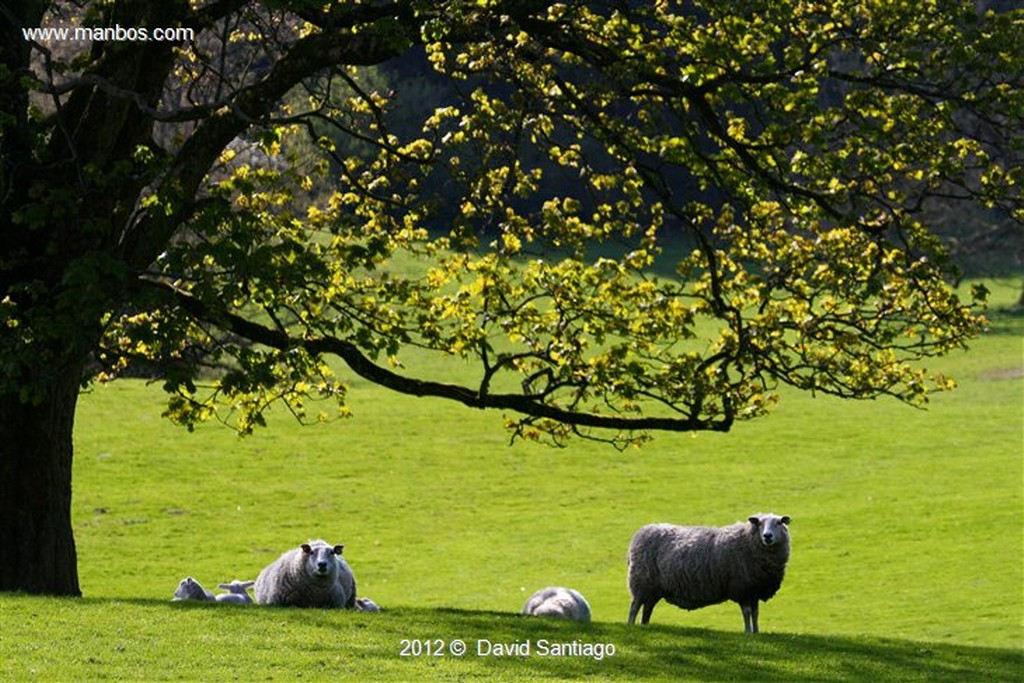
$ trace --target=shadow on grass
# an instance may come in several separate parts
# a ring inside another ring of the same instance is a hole
[[[578,640],[591,643],[609,643],[615,645],[615,654],[598,662],[592,659],[586,667],[591,673],[617,679],[641,674],[647,679],[795,681],[799,680],[840,681],[895,680],[947,681],[979,680],[1020,680],[1024,665],[1024,652],[1020,651],[881,639],[763,633],[755,635],[678,627],[650,625],[643,627],[600,623],[587,626],[489,613],[435,610],[445,616],[444,621],[470,637],[505,642],[546,639],[560,642]],[[552,677],[564,672],[563,663],[554,658],[530,657],[530,669],[548,668]]]
[[[5,612],[24,628],[16,628],[0,652],[41,662],[58,658],[61,647],[51,653],[36,651],[54,629],[86,644],[83,651],[71,657],[69,664],[87,667],[90,674],[133,679],[143,665],[154,680],[232,671],[243,676],[287,677],[290,671],[325,668],[336,678],[387,680],[525,680],[550,679],[740,681],[982,681],[1022,680],[1024,651],[871,638],[778,633],[749,634],[659,625],[629,626],[623,623],[584,624],[495,612],[399,607],[378,614],[136,599],[86,599],[80,600],[38,599],[4,600]],[[180,662],[179,651],[197,647],[206,651],[204,669],[190,669]],[[111,652],[110,632],[120,630],[116,653]],[[248,652],[243,664],[229,653]],[[418,651],[406,647],[406,641],[419,641]],[[120,661],[138,651],[138,661]],[[165,642],[161,650],[152,650],[156,641]],[[464,652],[453,648],[455,642],[465,645]]]
[[[1010,335],[1019,336],[1024,335],[1024,306],[1014,306],[996,308],[989,311],[986,316],[989,322],[987,330],[988,334],[1003,335]]]

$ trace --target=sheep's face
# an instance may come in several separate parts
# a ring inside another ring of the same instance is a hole
[[[766,514],[748,517],[754,531],[758,536],[764,546],[770,547],[783,542],[788,539],[788,525],[791,519],[787,516],[779,516],[771,514]]]
[[[190,576],[179,582],[178,588],[175,591],[173,600],[177,601],[182,600],[206,600],[206,595],[202,586]]]
[[[343,549],[343,545],[315,545],[303,544],[301,547],[304,554],[309,574],[316,577],[333,578],[337,572],[337,561],[334,556],[341,556]]]

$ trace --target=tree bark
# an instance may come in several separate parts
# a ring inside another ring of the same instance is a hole
[[[31,402],[17,392],[0,393],[0,591],[23,591],[29,593],[69,596],[80,596],[76,551],[71,520],[72,480],[72,439],[75,410],[80,388],[81,366],[52,370],[37,401]]]

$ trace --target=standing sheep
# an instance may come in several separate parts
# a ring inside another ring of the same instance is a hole
[[[356,589],[354,576],[350,567],[341,556],[343,545],[331,545],[322,540],[314,540],[284,553],[275,561],[261,571],[256,580],[254,590],[258,604],[355,609]]]
[[[582,594],[573,589],[562,587],[549,587],[537,591],[527,600],[522,609],[522,614],[532,616],[550,616],[589,623],[591,619],[590,606]]]
[[[758,633],[759,600],[768,601],[781,586],[790,551],[789,517],[770,514],[759,514],[727,527],[691,527],[662,524],[646,525],[636,532],[631,542],[628,555],[628,584],[632,597],[628,623],[633,624],[639,610],[643,608],[641,623],[646,625],[658,600],[663,599],[688,611],[730,600],[738,603],[742,610],[746,633]]]

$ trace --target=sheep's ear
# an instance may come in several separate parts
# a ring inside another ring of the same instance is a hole
[[[312,552],[311,546],[307,544],[303,544],[300,546],[304,553],[309,554]]]
[[[333,550],[334,554],[339,555],[339,556],[342,554],[344,546],[343,544],[339,544],[334,546]]]
[[[760,525],[760,521],[759,517],[755,516],[749,516],[748,520],[755,528],[759,526]]]
[[[788,516],[782,516],[780,521],[785,525],[789,525],[791,520],[792,519]]]

